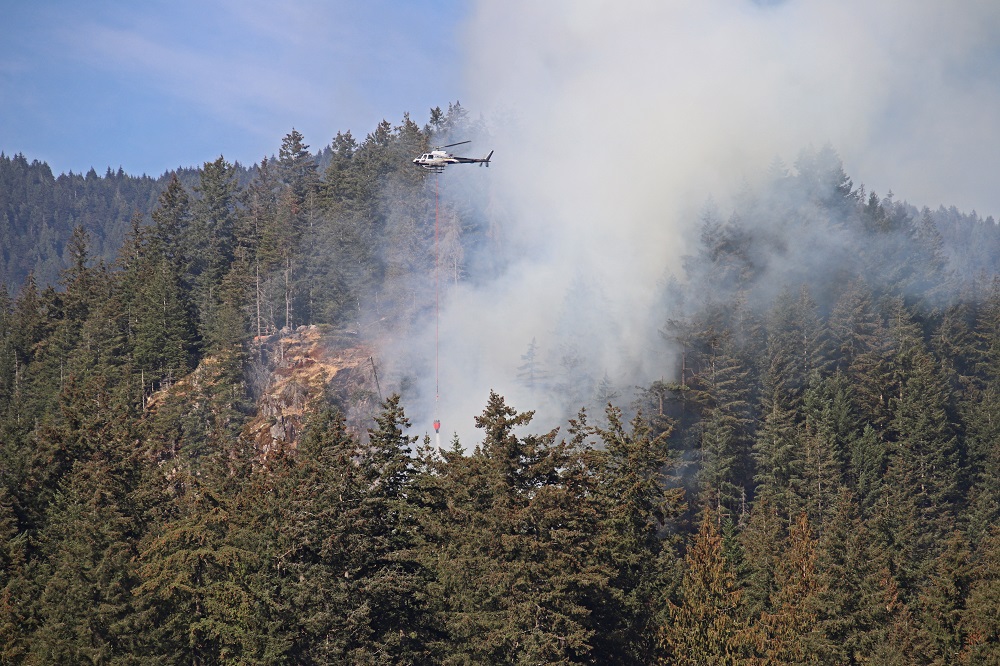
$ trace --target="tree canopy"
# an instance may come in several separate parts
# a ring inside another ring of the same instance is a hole
[[[359,354],[386,336],[404,344],[415,320],[432,308],[436,273],[434,187],[408,159],[456,132],[485,132],[459,104],[432,110],[429,124],[382,122],[360,142],[347,131],[315,154],[293,128],[276,155],[248,169],[219,158],[156,180],[117,173],[53,176],[45,164],[0,155],[0,569],[0,659],[3,663],[486,664],[795,664],[996,663],[1000,658],[998,599],[1000,366],[1000,231],[994,221],[948,209],[924,210],[855,187],[832,150],[804,151],[792,172],[782,170],[726,217],[707,210],[680,280],[664,286],[661,350],[679,358],[676,374],[629,392],[592,367],[593,388],[548,368],[541,338],[512,360],[521,385],[540,400],[560,392],[586,404],[560,428],[536,430],[534,411],[495,392],[483,397],[478,439],[440,449],[410,431],[406,382],[383,400],[380,386],[312,373],[314,356],[279,367],[287,335],[314,326],[328,347]],[[493,278],[504,258],[483,259],[485,247],[497,247],[488,198],[471,186],[444,206],[448,279],[455,283]],[[297,410],[294,424],[274,406],[280,399]],[[287,380],[279,397],[267,392],[278,374]]]

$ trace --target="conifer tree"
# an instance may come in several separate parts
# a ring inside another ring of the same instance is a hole
[[[879,435],[871,424],[866,424],[861,434],[851,445],[850,458],[850,475],[860,503],[867,513],[875,505],[881,491],[888,449],[887,445],[883,438]]]
[[[191,369],[197,356],[199,336],[197,332],[195,312],[180,277],[171,267],[167,259],[152,255],[135,266],[135,280],[138,284],[134,297],[134,317],[133,340],[135,361],[144,374],[148,371],[150,384],[160,378],[178,379]]]
[[[191,233],[194,244],[191,251],[194,280],[194,300],[198,309],[201,334],[212,343],[219,330],[225,328],[225,323],[220,323],[222,304],[222,282],[233,263],[235,246],[234,229],[235,225],[237,197],[233,166],[221,156],[212,162],[205,162],[199,184],[195,189],[200,197],[194,202]]]
[[[735,354],[730,339],[712,340],[708,352],[702,360],[702,367],[690,384],[694,399],[704,407],[699,429],[702,466],[698,476],[701,487],[702,501],[715,510],[737,520],[744,512],[752,474],[751,455],[753,425],[750,401],[749,371]]]
[[[669,621],[660,630],[660,640],[665,654],[660,663],[679,665],[735,665],[755,663],[761,638],[749,620],[742,602],[743,591],[724,554],[722,538],[716,527],[716,517],[709,511],[704,511],[699,530],[684,559],[683,577],[677,603],[669,603]]]
[[[970,563],[968,592],[965,598],[965,609],[960,620],[959,632],[964,638],[964,646],[960,658],[960,663],[977,664],[1000,664],[1000,619],[997,615],[996,609],[1000,603],[1000,530],[993,528],[980,544]]]
[[[776,574],[776,589],[770,604],[771,610],[762,614],[761,619],[762,630],[768,635],[764,644],[765,663],[782,664],[816,664],[824,662],[830,647],[819,629],[819,617],[823,582],[817,570],[817,546],[806,516],[803,512],[791,525],[784,553],[777,559]]]
[[[839,359],[839,368],[845,369],[857,396],[856,404],[864,423],[869,423],[879,433],[885,430],[891,417],[889,405],[892,381],[889,357],[892,346],[892,340],[880,314],[873,304],[870,289],[862,282],[854,282],[848,288],[835,305],[830,317],[830,328]]]
[[[49,510],[48,523],[41,537],[47,568],[38,608],[39,626],[33,635],[32,652],[38,661],[48,663],[122,663],[133,650],[132,628],[135,548],[140,534],[139,519],[131,500],[134,471],[129,469],[132,460],[118,458],[122,453],[109,450],[112,446],[125,447],[132,442],[108,442],[104,450],[95,451],[91,458],[78,462],[64,480]]]
[[[367,617],[367,636],[355,638],[359,644],[349,653],[351,661],[358,663],[424,664],[429,656],[427,642],[432,628],[426,608],[426,588],[430,577],[417,558],[417,510],[411,497],[412,462],[410,456],[411,446],[417,438],[403,434],[410,424],[403,411],[398,393],[385,400],[382,411],[376,418],[376,427],[369,431],[369,444],[360,452],[359,469],[362,492],[355,520],[360,531],[352,548],[355,590],[352,595],[364,600],[351,615],[355,617]]]
[[[763,422],[757,434],[753,454],[756,473],[753,480],[757,483],[755,491],[756,499],[766,501],[788,526],[796,514],[805,509],[806,502],[803,495],[805,464],[804,455],[806,448],[803,442],[804,432],[797,420],[798,413],[795,408],[785,403],[785,397],[777,389],[766,397],[763,413]]]
[[[292,644],[288,653],[293,662],[324,663],[351,661],[353,655],[362,656],[371,641],[370,614],[374,612],[364,588],[366,546],[364,524],[360,514],[365,487],[354,459],[360,454],[359,446],[347,433],[343,417],[333,408],[325,408],[311,420],[299,446],[292,474],[280,491],[284,497],[279,526],[281,546],[278,567],[288,575],[281,594],[295,611],[295,623],[291,628]]]
[[[740,581],[743,587],[743,602],[750,617],[759,617],[772,609],[771,604],[777,593],[778,588],[777,577],[778,559],[785,545],[789,525],[787,517],[775,507],[770,498],[766,495],[755,499],[752,509],[736,539],[738,548],[744,557],[740,571]]]
[[[650,427],[639,414],[626,429],[620,409],[609,406],[606,412],[608,426],[594,429],[604,446],[588,454],[593,458],[601,515],[596,546],[600,559],[610,567],[609,598],[594,610],[600,633],[595,638],[595,656],[598,660],[637,664],[653,663],[656,652],[656,628],[662,623],[661,604],[666,599],[675,563],[674,544],[660,536],[661,531],[676,523],[684,507],[682,491],[674,486],[675,463],[668,448],[669,430],[654,437]]]
[[[909,591],[928,560],[937,554],[954,524],[956,503],[962,498],[963,478],[961,451],[950,420],[946,383],[941,380],[935,361],[926,350],[919,335],[902,310],[897,309],[894,319],[894,334],[897,338],[898,350],[893,359],[894,372],[891,428],[885,477],[879,502],[884,526],[885,547],[896,557],[897,579],[903,588]]]
[[[38,594],[37,584],[29,567],[29,534],[20,528],[14,508],[14,501],[5,485],[0,484],[0,660],[4,663],[22,663],[31,645],[30,636],[37,622],[34,609]]]
[[[459,467],[465,490],[453,503],[454,529],[460,534],[438,572],[449,601],[445,613],[454,663],[569,663],[591,659],[595,629],[587,602],[606,594],[608,571],[591,556],[591,536],[597,528],[598,513],[593,503],[593,488],[570,444],[554,441],[555,434],[518,436],[514,429],[529,424],[532,414],[515,412],[497,393],[491,393],[487,407],[475,423],[484,430],[484,440],[467,462]]]
[[[347,212],[358,206],[359,190],[359,176],[352,160],[358,148],[358,144],[349,131],[344,133],[338,132],[331,145],[332,157],[321,184],[321,200],[328,211],[338,211]]]
[[[810,519],[810,523],[822,531],[833,513],[839,491],[843,487],[849,448],[857,437],[854,427],[855,419],[850,399],[850,388],[842,374],[838,373],[821,381],[815,373],[803,395],[804,437],[805,449],[801,491],[806,505],[805,510]]]
[[[225,487],[227,473],[222,465],[222,451],[210,457],[204,457],[196,464],[183,458],[175,459],[171,476],[163,481],[163,519],[141,542],[137,562],[137,585],[134,590],[136,611],[134,621],[141,653],[152,654],[169,663],[216,663],[228,661],[251,661],[248,652],[255,643],[247,636],[254,600],[248,580],[242,574],[253,566],[254,556],[233,543],[231,509],[234,493]]]
[[[313,239],[302,249],[301,244],[313,227],[318,206],[318,176],[315,163],[302,134],[294,129],[282,140],[276,171],[281,187],[277,200],[276,231],[272,236],[276,241],[277,253],[280,263],[280,282],[282,294],[282,325],[290,327],[297,322],[308,321],[310,313],[308,305],[310,288],[308,284],[302,284],[306,262],[305,250],[316,244]],[[304,296],[307,304],[301,304]]]
[[[153,226],[152,231],[152,250],[163,257],[176,275],[188,285],[193,278],[192,274],[193,248],[190,240],[191,208],[190,198],[176,174],[173,173],[164,191],[159,197],[157,206],[152,213]]]
[[[966,602],[972,582],[970,554],[963,536],[958,533],[953,533],[934,563],[932,573],[925,581],[914,605],[914,614],[917,620],[916,648],[912,656],[917,663],[937,664],[960,663],[963,649],[968,640],[964,633],[963,617],[966,612]]]
[[[994,279],[986,293],[978,313],[973,332],[976,343],[975,349],[969,351],[970,360],[974,363],[975,380],[959,402],[965,433],[965,445],[968,458],[969,480],[969,537],[975,541],[987,534],[1000,516],[1000,452],[994,444],[1000,436],[1000,337],[1000,281]]]
[[[315,161],[309,150],[309,145],[304,143],[304,136],[294,128],[283,138],[278,157],[278,175],[282,183],[291,193],[291,214],[294,220],[293,227],[297,232],[301,232],[312,204],[311,199],[315,196],[319,181]]]
[[[807,287],[803,286],[796,299],[789,291],[780,295],[772,308],[767,321],[768,361],[765,378],[765,390],[773,390],[781,393],[790,406],[798,407],[809,382],[814,375],[822,377],[828,366],[828,344],[824,327],[820,322],[817,305],[810,295]]]
[[[18,363],[13,342],[12,300],[5,285],[0,284],[0,411],[9,404],[14,391],[18,368]]]
[[[879,647],[886,642],[889,624],[900,605],[889,569],[889,557],[879,547],[853,496],[843,488],[838,495],[834,512],[819,539],[817,561],[819,584],[817,591],[819,606],[818,620],[824,637],[824,659],[829,663],[857,664],[870,662]]]
[[[258,338],[274,329],[273,310],[273,298],[271,290],[270,270],[280,261],[277,222],[277,183],[272,162],[265,157],[261,161],[250,184],[242,194],[242,211],[237,220],[238,229],[236,255],[248,264],[248,279],[252,279],[253,307],[252,329]]]

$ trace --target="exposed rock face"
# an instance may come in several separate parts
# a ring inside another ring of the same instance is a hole
[[[242,441],[252,443],[263,459],[281,450],[296,448],[309,417],[320,409],[324,402],[335,404],[344,415],[348,429],[363,442],[381,404],[372,349],[358,340],[356,335],[337,331],[323,326],[303,326],[293,330],[284,330],[271,336],[256,339],[250,352],[251,360],[245,369],[244,386],[253,404],[254,413],[242,426]],[[151,394],[143,405],[150,417],[162,412],[196,414],[206,432],[217,425],[212,423],[214,388],[219,381],[223,366],[217,357],[208,356],[202,359],[197,369],[177,380],[163,383],[161,389]],[[177,456],[180,434],[164,437],[157,455],[165,460]]]
[[[284,331],[259,341],[262,360],[251,369],[251,388],[257,395],[257,413],[245,430],[264,456],[280,448],[296,446],[309,415],[317,410],[325,393],[341,408],[347,418],[348,427],[360,435],[364,435],[378,406],[379,400],[372,349],[349,336],[337,335],[322,327],[302,326],[293,331]]]

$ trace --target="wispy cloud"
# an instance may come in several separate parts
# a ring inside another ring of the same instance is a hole
[[[451,32],[465,10],[458,0],[356,3],[343,1],[294,0],[280,3],[253,0],[210,3],[178,0],[132,4],[97,2],[55,9],[32,5],[11,15],[10,38],[0,48],[0,71],[17,69],[0,80],[6,98],[26,102],[34,96],[53,112],[53,123],[40,128],[29,113],[9,108],[3,112],[20,135],[35,134],[38,143],[93,152],[90,160],[111,159],[163,168],[193,163],[220,153],[248,163],[276,150],[283,135],[296,126],[316,148],[325,145],[338,130],[350,129],[363,136],[384,117],[397,121],[405,110],[420,118],[431,106],[455,99],[458,67]]]
[[[193,35],[180,30],[150,31],[148,21],[140,25],[122,27],[96,23],[85,23],[74,30],[73,44],[77,55],[91,66],[101,68],[110,75],[125,77],[124,86],[151,86],[181,104],[212,116],[218,121],[231,123],[262,136],[273,136],[275,118],[294,119],[308,114],[330,101],[322,86],[309,79],[314,70],[306,65],[299,69],[288,66],[289,62],[307,62],[320,54],[292,43],[276,41],[273,32],[268,34],[240,31],[237,39],[230,33],[217,35],[206,25],[192,27]],[[186,17],[197,21],[197,15]]]

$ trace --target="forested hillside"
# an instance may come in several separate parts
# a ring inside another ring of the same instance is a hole
[[[314,324],[331,349],[401,339],[434,302],[434,181],[409,161],[430,145],[487,132],[456,103],[421,127],[410,119],[380,125],[360,142],[346,132],[316,155],[293,129],[275,157],[244,172],[221,157],[186,178],[155,181],[108,174],[153,198],[150,217],[114,206],[75,217],[59,281],[52,287],[29,275],[0,300],[0,663],[501,664],[906,664],[999,663],[1000,519],[1000,233],[994,221],[952,209],[922,210],[854,185],[833,150],[804,151],[792,168],[773,164],[764,186],[737,197],[730,212],[707,206],[682,274],[662,288],[662,344],[679,358],[677,374],[629,393],[607,390],[612,404],[543,433],[532,428],[531,404],[513,406],[493,392],[476,422],[482,437],[440,449],[409,434],[405,381],[360,428],[348,417],[362,390],[332,383],[310,406],[301,436],[260,445],[261,399],[275,334]],[[504,271],[506,258],[481,185],[466,182],[445,205],[438,240],[450,283],[488,279]],[[1,191],[5,207],[24,221],[25,202],[66,196],[95,178],[60,176],[18,155],[3,159],[3,173],[36,174],[33,194]],[[115,260],[96,261],[119,226],[128,218]],[[9,276],[28,268],[4,239]]]
[[[14,291],[32,273],[37,284],[55,284],[61,272],[69,265],[68,244],[75,227],[81,227],[89,233],[91,256],[111,262],[122,245],[133,215],[147,218],[167,180],[166,176],[155,179],[146,176],[136,177],[110,169],[101,177],[92,169],[85,175],[71,173],[54,176],[47,165],[36,160],[29,162],[24,155],[7,156],[0,153],[0,282]],[[193,169],[176,172],[186,182],[190,182],[195,173]]]

